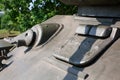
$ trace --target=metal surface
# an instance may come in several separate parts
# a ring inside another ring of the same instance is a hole
[[[0,49],[4,49],[13,47],[13,45],[7,42],[8,41],[0,40]]]
[[[54,56],[59,59],[65,61],[74,65],[81,66],[90,65],[88,64],[93,63],[91,62],[97,58],[95,57],[97,57],[104,52],[105,49],[106,51],[107,47],[108,47],[119,37],[115,35],[118,35],[120,33],[118,29],[117,31],[117,28],[113,28],[112,32],[110,36],[111,37],[109,37],[105,39],[101,39],[97,37],[91,37],[89,36],[91,33],[92,28],[91,27],[90,34],[86,36],[84,36],[76,35],[71,38],[65,42],[66,43],[61,44],[61,46],[57,48],[56,49]],[[95,36],[97,32],[98,33],[97,31],[101,32],[100,31],[102,32],[98,34],[100,35],[99,36],[104,33],[101,31],[105,31],[100,29],[99,30],[100,26],[99,25],[98,30],[94,31],[93,30]]]
[[[76,34],[85,35],[89,35],[89,32],[91,28],[91,25],[79,25],[79,26],[76,30]]]
[[[89,32],[90,37],[91,36],[104,38],[109,37],[114,29],[112,31],[112,28],[108,26],[100,25],[96,26],[91,27],[90,31]]]
[[[96,6],[100,5],[98,6],[103,5],[105,6],[108,5],[106,6],[110,5],[108,6],[113,5],[119,5],[120,1],[120,0],[109,0],[111,1],[107,0],[59,0],[66,4],[73,5],[81,5],[85,6],[92,5],[93,6],[98,5]]]
[[[73,65],[67,63],[56,59],[53,56],[53,55],[55,51],[60,45],[64,43],[69,39],[75,34],[76,30],[80,24],[79,20],[75,20],[73,16],[56,16],[52,18],[43,23],[45,24],[50,23],[56,22],[54,23],[62,24],[64,25],[64,29],[61,30],[57,36],[56,36],[43,47],[41,48],[38,47],[36,50],[36,48],[32,49],[26,53],[25,51],[29,48],[23,46],[21,47],[16,48],[8,54],[14,56],[10,59],[5,61],[13,61],[13,63],[12,64],[7,66],[5,69],[0,72],[0,79],[9,80],[40,80],[38,79],[47,80],[88,80],[118,80],[120,79],[119,74],[120,73],[119,66],[120,68],[119,60],[120,62],[119,55],[119,51],[120,41],[119,39],[110,46],[109,47],[104,53],[96,62],[91,65],[87,67],[77,67]],[[96,21],[96,23],[94,22],[96,25],[97,23]],[[120,34],[116,35],[119,36],[119,35]],[[97,45],[99,45],[98,43]],[[86,76],[87,74],[87,78]],[[111,65],[112,64],[114,65]]]
[[[112,17],[116,17],[116,18],[120,17],[120,6],[85,6],[81,7],[81,5],[78,9],[78,15],[81,16],[85,16],[98,17],[109,17],[107,18]]]
[[[29,36],[25,37],[26,32],[17,37],[16,37],[12,39],[19,42],[21,46],[17,47],[8,54],[12,56],[12,57],[6,60],[1,61],[7,65],[5,66],[1,66],[2,68],[0,74],[0,80],[120,80],[120,57],[119,59],[120,53],[120,28],[120,21],[119,17],[120,15],[119,10],[120,8],[116,6],[119,5],[120,0],[110,0],[112,1],[104,0],[60,0],[68,4],[72,4],[79,5],[78,14],[77,12],[78,15],[68,16],[70,15],[57,15],[40,24],[34,26],[28,31],[27,32]],[[77,65],[84,64],[88,64],[89,62],[92,63],[86,66],[79,66]],[[53,53],[59,53],[56,55],[60,58],[59,59],[56,59],[56,57]],[[27,45],[25,44],[30,45],[35,48],[30,48],[30,46],[26,46]],[[64,60],[60,60],[60,59],[61,58],[65,59]],[[100,25],[104,25],[105,26],[100,26]],[[20,43],[22,42],[23,44]],[[1,45],[4,46],[6,45]]]
[[[8,42],[13,44],[17,44],[17,46],[29,46],[33,40],[33,38],[34,34],[32,30],[27,30],[27,31],[15,37],[11,38],[4,38],[4,40]]]
[[[33,47],[42,46],[43,46],[48,42],[59,33],[59,30],[60,32],[63,27],[62,24],[52,23],[48,23],[46,24],[38,24],[33,27],[32,28],[32,29],[34,32],[36,36],[35,37],[35,41]]]
[[[10,50],[13,46],[14,48],[14,45],[7,42],[3,40],[0,40],[0,70],[1,72],[2,68],[3,70],[6,65],[1,62],[5,59],[8,59],[10,57],[6,55],[12,50]]]
[[[26,46],[30,47],[31,45],[31,47],[44,46],[44,44],[45,44],[51,40],[51,39],[57,35],[58,32],[59,34],[59,31],[63,28],[62,24],[50,23],[46,24],[38,24],[34,26],[29,30],[28,30],[25,32],[15,37],[11,38],[4,38],[4,40],[10,43],[15,44],[19,47],[22,46]]]

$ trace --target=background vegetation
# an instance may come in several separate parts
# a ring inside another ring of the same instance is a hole
[[[40,23],[53,16],[57,14],[64,15],[68,14],[72,14],[76,12],[77,9],[76,6],[71,6],[65,5],[57,0],[1,0],[0,3],[0,9],[1,11],[5,11],[5,15],[2,17],[1,22],[2,23],[0,27],[0,29],[6,29],[12,31],[10,30],[14,30],[17,31],[15,30],[22,32],[28,29],[29,28],[30,28],[34,25]]]

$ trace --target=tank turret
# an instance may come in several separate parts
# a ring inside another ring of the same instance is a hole
[[[89,16],[96,17],[94,16],[99,17],[120,17],[120,8],[119,3],[120,5],[120,0],[109,0],[111,1],[107,0],[59,0],[62,2],[66,4],[72,5],[76,5],[79,6],[78,11],[77,15],[78,14],[80,16]]]
[[[100,5],[104,5],[106,6],[110,5],[108,6],[113,5],[119,5],[120,4],[120,0],[59,0],[66,4],[75,5],[82,5],[86,6],[90,5],[93,6],[98,5],[96,6]]]
[[[120,0],[59,0],[62,2],[69,5],[74,5],[78,6],[78,11],[74,14],[76,15],[57,15],[41,23],[34,26],[30,29],[23,33],[15,37],[7,38],[3,39],[5,40],[0,40],[1,45],[0,56],[0,80],[55,80],[120,80],[120,25]]]

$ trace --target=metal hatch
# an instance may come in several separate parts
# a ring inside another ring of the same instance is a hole
[[[85,66],[90,64],[93,63],[96,58],[97,57],[101,55],[108,47],[109,46],[118,38],[119,29],[118,28],[114,28],[107,26],[98,26],[90,25],[84,26],[82,25],[77,28],[76,33],[72,38],[68,39],[65,43],[61,44],[61,48],[60,46],[58,50],[54,52],[54,56],[58,59],[59,59],[72,64],[78,66]]]

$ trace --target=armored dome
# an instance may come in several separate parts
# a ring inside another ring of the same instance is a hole
[[[91,6],[102,5],[106,6],[110,5],[108,6],[115,5],[119,5],[120,4],[120,0],[59,0],[62,2],[66,4],[72,5],[76,5],[89,6],[89,5]]]

